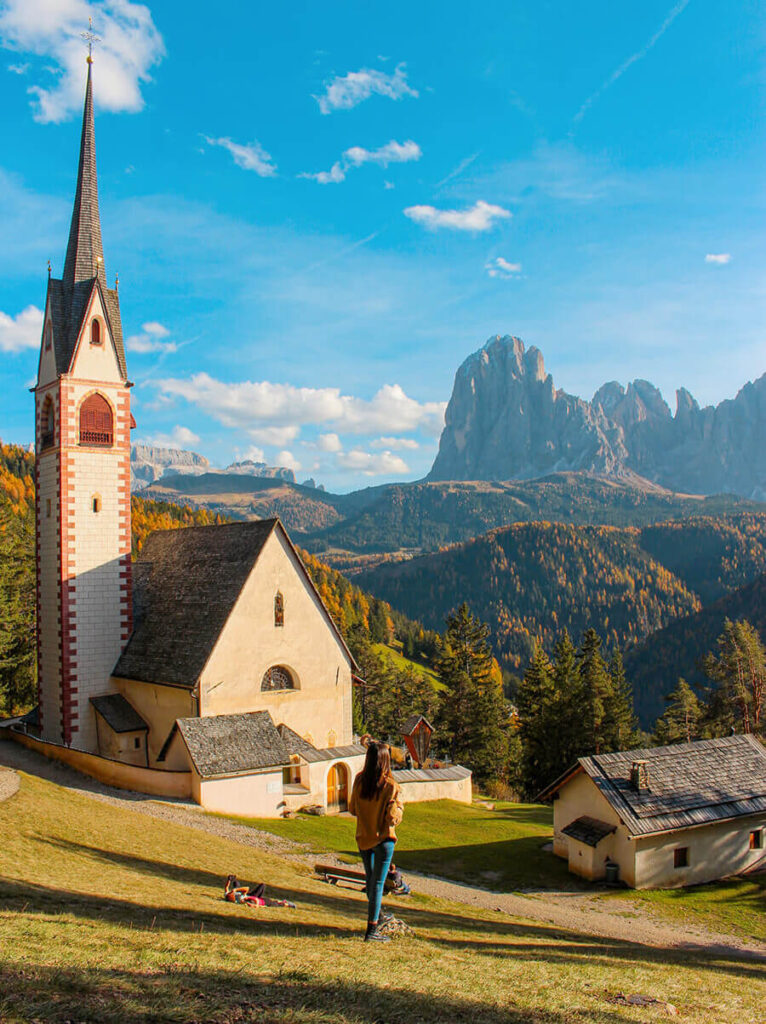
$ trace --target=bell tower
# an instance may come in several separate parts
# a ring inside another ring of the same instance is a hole
[[[107,287],[98,205],[91,59],[89,55],[78,170],[73,211],[62,278],[54,278],[49,274],[35,400],[37,595],[37,647],[41,738],[86,750],[97,750],[95,717],[89,698],[108,692],[110,675],[132,629],[130,467],[130,397],[117,290]]]

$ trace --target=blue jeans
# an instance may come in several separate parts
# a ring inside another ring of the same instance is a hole
[[[366,890],[368,897],[368,922],[377,922],[379,917],[385,881],[393,856],[395,844],[394,840],[389,839],[382,842],[372,849],[360,851],[365,870],[366,880]]]

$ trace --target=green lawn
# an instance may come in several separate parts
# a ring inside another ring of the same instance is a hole
[[[220,837],[120,808],[24,775],[21,791],[0,806],[0,1020],[5,1024],[40,1022],[91,1024],[193,1024],[420,1024],[617,1024],[665,1019],[662,1010],[624,1006],[618,995],[645,992],[675,1004],[685,1024],[760,1024],[766,994],[763,967],[724,955],[647,948],[424,897],[414,897],[401,912],[416,934],[384,946],[365,946],[361,941],[365,907],[360,895],[321,884],[305,866]],[[298,909],[247,910],[221,901],[221,884],[228,871],[247,881],[266,880],[272,893],[295,899]]]
[[[402,868],[507,891],[529,888],[571,888],[577,885],[563,861],[541,848],[552,839],[552,810],[547,806],[496,802],[493,812],[477,804],[468,805],[445,800],[435,802],[406,805],[403,824],[397,828],[396,863]],[[316,817],[300,815],[294,819],[255,819],[247,822],[255,827],[307,844],[317,854],[330,850],[350,861],[359,861],[355,839],[355,820],[349,816]]]
[[[373,650],[396,668],[403,671],[408,668],[412,668],[430,681],[435,691],[444,690],[444,685],[432,669],[419,663],[407,658],[398,650],[382,643],[372,644]]]

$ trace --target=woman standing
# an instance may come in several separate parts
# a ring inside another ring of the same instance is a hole
[[[377,931],[385,881],[393,855],[396,837],[395,827],[403,820],[403,805],[401,789],[392,776],[389,747],[384,743],[373,741],[368,744],[364,769],[355,779],[349,803],[349,811],[357,817],[356,840],[364,863],[368,901],[368,919],[365,941],[390,941],[390,937]]]

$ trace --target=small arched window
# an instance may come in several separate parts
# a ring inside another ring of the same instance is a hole
[[[45,449],[54,445],[55,441],[55,408],[52,400],[49,396],[44,403],[41,421],[41,448]]]
[[[262,679],[261,686],[261,691],[291,690],[296,688],[294,679],[288,669],[283,666],[272,666],[267,670]]]
[[[91,332],[90,341],[91,345],[101,345],[102,341],[101,322],[95,317],[91,322]]]
[[[46,324],[44,335],[44,346],[46,350],[50,350],[52,346],[52,326],[49,320]]]
[[[111,446],[113,442],[113,419],[111,407],[103,396],[97,393],[89,395],[80,407],[80,429],[79,440],[81,445],[96,446]]]
[[[92,511],[95,513],[100,513],[102,506],[102,500],[100,495],[97,494],[92,497]]]
[[[284,598],[280,591],[276,593],[274,600],[274,623],[275,627],[280,627],[284,626]]]

